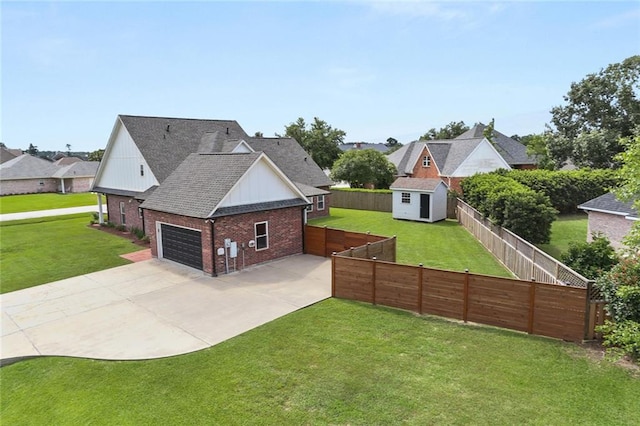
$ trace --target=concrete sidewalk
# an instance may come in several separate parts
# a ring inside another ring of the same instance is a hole
[[[248,269],[244,271],[214,278],[203,275],[200,271],[167,261],[153,259],[0,295],[2,315],[2,330],[0,358],[5,363],[15,358],[46,355],[56,355],[116,360],[159,358],[186,353],[209,347],[294,311],[327,298],[331,295],[330,273],[331,265],[329,259],[308,255],[298,255]]]
[[[98,212],[98,205],[96,205],[76,207],[57,209],[32,211],[16,213],[0,214],[0,222],[7,221],[27,219],[43,217],[65,215],[89,212]],[[106,212],[106,205],[103,204],[103,212]]]

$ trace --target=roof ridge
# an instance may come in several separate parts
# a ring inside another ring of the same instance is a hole
[[[142,118],[160,119],[173,120],[197,121],[223,122],[237,122],[237,120],[229,119],[215,119],[193,118],[176,117],[156,116],[135,115],[125,114],[118,114],[119,117]]]

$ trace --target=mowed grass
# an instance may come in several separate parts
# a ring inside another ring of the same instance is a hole
[[[435,223],[427,223],[399,220],[394,220],[389,213],[360,210],[335,208],[331,207],[331,216],[310,221],[310,225],[325,226],[352,231],[364,232],[369,231],[373,234],[385,236],[397,235],[397,263],[416,265],[422,263],[427,267],[459,271],[467,269],[472,273],[508,277],[512,276],[474,237],[455,221],[446,220]]]
[[[589,358],[584,349],[572,344],[491,328],[457,324],[440,319],[417,317],[407,312],[353,302],[330,299],[279,319],[209,349],[172,358],[138,362],[116,362],[61,358],[40,358],[21,362],[0,368],[2,423],[39,425],[106,424],[131,425],[175,424],[283,425],[314,424],[388,425],[465,424],[499,425],[640,424],[640,380],[627,370]]]
[[[91,218],[89,213],[61,216],[5,222],[0,222],[0,294],[12,291],[126,264],[131,262],[119,257],[120,254],[140,250],[139,246],[124,238],[117,237],[87,226]]]
[[[587,215],[584,213],[573,214],[559,216],[557,220],[553,222],[551,232],[551,239],[549,244],[541,244],[537,247],[558,260],[562,253],[568,250],[570,242],[586,242],[588,224]]]
[[[44,194],[10,195],[0,197],[0,214],[14,213],[32,211],[73,207],[93,205],[97,205],[97,196],[92,193],[78,193],[68,194],[46,193]]]

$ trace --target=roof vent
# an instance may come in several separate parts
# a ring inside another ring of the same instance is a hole
[[[170,125],[167,125],[166,128],[166,132],[170,132]]]
[[[226,133],[228,136],[229,132],[229,127],[227,127],[226,129]]]
[[[307,157],[304,157],[304,161],[306,162],[307,161]]]

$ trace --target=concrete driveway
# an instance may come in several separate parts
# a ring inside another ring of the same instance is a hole
[[[199,271],[171,262],[153,259],[1,295],[2,325],[0,356],[4,363],[24,356],[56,355],[115,360],[149,359],[182,354],[206,348],[299,309],[330,297],[330,260],[308,255],[298,255],[248,269],[244,271],[214,278],[205,276]]]

